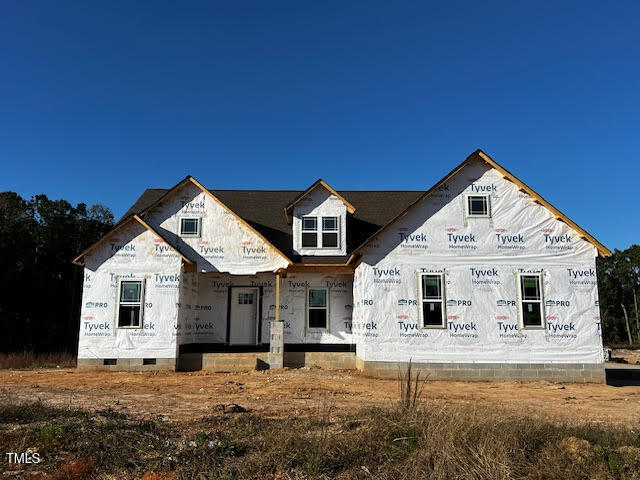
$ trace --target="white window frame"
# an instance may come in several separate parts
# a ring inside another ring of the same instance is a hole
[[[300,245],[301,249],[330,250],[337,250],[341,249],[341,216],[337,215],[329,215],[325,216],[319,215],[305,215],[301,217],[300,240]],[[323,233],[329,233],[336,234],[337,240],[337,246],[329,246],[325,247],[323,244]],[[304,246],[302,239],[304,233],[316,233],[316,247]],[[331,218],[335,219],[336,225],[336,230],[324,230],[324,218]],[[316,226],[315,230],[304,229],[304,218],[315,218],[316,222]]]
[[[467,218],[491,218],[492,214],[491,202],[491,198],[489,194],[477,193],[479,194],[469,194],[465,195],[465,213]],[[486,199],[487,205],[487,214],[472,214],[470,211],[470,205],[469,205],[471,197],[481,197]]]
[[[306,292],[306,305],[307,329],[314,331],[329,331],[329,296],[330,292],[328,288],[322,287],[309,287]],[[325,307],[311,307],[309,299],[309,294],[311,290],[325,290]],[[310,327],[310,317],[309,310],[325,310],[325,327]]]
[[[322,217],[315,216],[311,215],[306,215],[301,217],[301,226],[300,243],[301,249],[317,249],[321,243],[321,238],[319,238],[319,231],[318,218],[322,219]],[[303,235],[306,233],[314,233],[316,236],[316,246],[304,246],[303,241]],[[311,218],[315,219],[315,229],[312,230],[304,228],[304,222],[305,218],[311,219]]]
[[[243,305],[250,305],[255,304],[255,292],[250,292],[252,293],[238,293],[238,304]],[[248,300],[250,299],[251,301]]]
[[[519,272],[517,275],[517,291],[519,322],[519,328],[526,330],[546,330],[546,323],[544,287],[544,277],[543,272],[530,273],[524,272]],[[522,277],[538,277],[540,298],[537,300],[524,299],[522,289]],[[540,313],[541,321],[540,325],[533,325],[525,326],[524,321],[524,302],[531,303],[539,303],[540,307]]]
[[[116,312],[115,311],[116,319],[115,327],[119,329],[142,329],[144,325],[145,295],[145,278],[119,278],[118,281],[117,297]],[[134,326],[120,326],[120,306],[140,306],[139,324]],[[137,302],[121,302],[122,289],[122,285],[127,282],[141,282],[140,300]]]
[[[418,310],[421,329],[447,329],[448,327],[447,321],[446,304],[445,279],[445,274],[443,273],[417,272],[418,294]],[[441,302],[441,317],[442,315],[441,325],[425,325],[424,320],[423,305],[427,302]],[[422,279],[426,276],[440,277],[440,298],[423,298],[423,284]]]
[[[340,240],[340,216],[323,216],[319,218],[321,218],[320,233],[320,238],[321,248],[328,249],[341,249]],[[335,234],[337,239],[336,246],[324,247],[324,240],[323,235],[326,233],[330,233]],[[324,218],[330,219],[329,218],[335,219],[336,229],[334,230],[324,230]]]
[[[179,236],[185,238],[200,238],[202,229],[202,218],[193,216],[184,216],[179,218]],[[183,233],[182,229],[184,220],[196,220],[197,224],[197,231],[195,234],[189,233]]]

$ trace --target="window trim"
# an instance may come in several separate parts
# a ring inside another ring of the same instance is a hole
[[[254,292],[249,293],[247,292],[241,292],[239,293],[238,294],[238,299],[237,303],[240,305],[251,305],[255,304],[255,297]]]
[[[301,217],[301,228],[300,241],[301,249],[314,249],[321,248],[318,246],[321,241],[318,234],[318,216],[305,215]],[[316,246],[303,246],[303,237],[305,233],[314,233],[316,237]],[[312,229],[305,229],[304,222],[305,218],[308,219],[315,219],[315,229],[311,230]]]
[[[179,236],[185,238],[200,238],[202,231],[202,217],[190,216],[183,216],[179,218]],[[197,233],[194,234],[190,233],[183,233],[182,229],[183,225],[183,220],[197,220]]]
[[[544,294],[544,273],[542,272],[531,273],[527,272],[518,272],[517,277],[517,283],[518,315],[519,328],[526,330],[539,330],[546,331],[547,325],[546,318]],[[539,300],[526,300],[523,298],[522,285],[522,277],[537,277],[539,280],[539,287],[540,291]],[[540,309],[541,325],[533,325],[525,326],[524,321],[524,302],[533,303],[540,303]]]
[[[448,324],[446,308],[446,303],[445,272],[417,272],[418,294],[418,310],[420,326],[421,329],[436,329],[445,330],[448,328]],[[442,321],[441,325],[425,325],[424,321],[423,304],[426,302],[433,302],[435,301],[441,302],[441,311]],[[426,276],[440,277],[440,298],[438,299],[429,298],[427,299],[423,298],[423,284],[422,279]]]
[[[115,314],[116,318],[115,327],[117,329],[132,329],[139,330],[144,328],[145,292],[145,278],[133,278],[125,277],[127,278],[118,277],[117,302]],[[120,305],[127,306],[140,306],[139,325],[127,326],[120,326]],[[137,302],[121,302],[122,284],[127,282],[141,282],[140,300]]]
[[[340,216],[321,216],[320,235],[322,247],[320,248],[327,249],[341,249],[340,242]],[[336,234],[336,246],[324,247],[324,234],[327,233]],[[324,223],[324,219],[335,219],[335,230],[325,230]]]
[[[491,198],[489,194],[476,193],[478,194],[469,194],[465,195],[465,214],[467,218],[492,218]],[[486,199],[487,205],[487,214],[472,214],[470,211],[470,199],[474,197],[481,197]]]
[[[329,313],[329,289],[325,287],[308,287],[306,294],[306,326],[308,330],[315,331],[329,331],[329,320],[330,322]],[[325,310],[325,327],[310,327],[310,318],[309,311],[312,310]],[[309,299],[309,295],[312,290],[325,290],[325,307],[311,307]]]
[[[303,215],[300,219],[301,224],[300,233],[300,249],[327,250],[341,250],[341,215]],[[316,247],[304,246],[302,239],[304,233],[316,233]],[[323,246],[323,233],[329,233],[336,234],[337,240],[337,246]],[[331,218],[335,219],[336,225],[336,230],[324,230],[324,218]],[[304,218],[314,218],[316,221],[316,226],[315,230],[304,229]]]

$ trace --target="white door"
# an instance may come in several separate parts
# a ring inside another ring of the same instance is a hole
[[[234,287],[232,290],[231,300],[230,331],[229,342],[233,345],[253,345],[257,344],[258,311],[259,289],[255,288]]]

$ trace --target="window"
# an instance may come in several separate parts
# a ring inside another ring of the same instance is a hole
[[[339,224],[338,217],[312,217],[306,216],[302,218],[302,248],[339,248]],[[320,232],[318,227],[321,226]],[[317,221],[320,220],[321,225]]]
[[[120,289],[118,315],[118,321],[117,323],[119,328],[142,328],[143,282],[140,280],[122,280],[120,283]]]
[[[489,196],[487,195],[468,195],[467,198],[467,217],[491,217]]]
[[[327,328],[327,289],[308,289],[308,321],[309,328]]]
[[[322,248],[338,248],[338,217],[322,217]]]
[[[314,248],[318,246],[317,231],[317,217],[302,217],[302,247],[309,247]]]
[[[200,218],[181,218],[180,223],[180,235],[184,237],[200,237]]]
[[[420,274],[420,285],[422,324],[423,327],[436,327],[445,328],[445,313],[443,297],[443,274]]]
[[[521,305],[522,323],[524,328],[531,327],[543,327],[544,325],[542,302],[541,278],[541,274],[528,274],[520,276],[520,293]]]
[[[254,303],[253,300],[253,293],[239,293],[238,296],[238,304],[242,304],[249,305]]]

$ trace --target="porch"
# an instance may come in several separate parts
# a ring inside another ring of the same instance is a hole
[[[257,370],[265,370],[270,368],[270,352],[266,349],[262,351],[242,352],[183,353],[179,356],[176,367],[176,371],[198,371],[202,370],[220,373],[229,372],[241,372]],[[289,351],[285,349],[283,356],[283,366],[288,368],[319,367],[333,369],[355,369],[357,365],[355,351]]]
[[[355,346],[352,341],[351,326],[353,269],[344,265],[295,265],[277,272],[263,272],[252,275],[234,275],[230,273],[185,271],[176,332],[177,342],[176,369],[183,371],[206,370],[220,372],[232,372],[285,367],[321,366],[327,368],[355,368]]]

